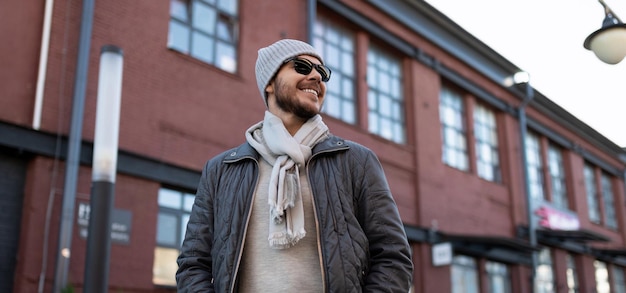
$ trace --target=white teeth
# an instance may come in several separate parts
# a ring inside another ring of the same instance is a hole
[[[303,91],[311,93],[317,96],[318,95],[317,91],[316,91],[312,89],[303,89]]]

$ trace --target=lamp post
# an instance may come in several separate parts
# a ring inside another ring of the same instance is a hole
[[[626,54],[626,26],[608,6],[603,0],[599,0],[600,4],[604,7],[605,15],[601,28],[590,34],[585,40],[583,44],[585,49],[592,50],[597,57],[602,61],[609,64],[616,64],[622,61]]]
[[[536,223],[533,216],[534,206],[534,202],[531,193],[528,167],[527,144],[526,140],[527,134],[527,126],[526,107],[534,97],[534,91],[530,83],[530,75],[526,72],[516,72],[513,76],[507,78],[504,82],[506,86],[511,86],[517,84],[524,85],[525,90],[522,102],[518,108],[518,117],[520,130],[521,150],[521,156],[523,171],[524,190],[527,207],[528,235],[530,245],[534,248],[537,246],[536,227]],[[530,281],[531,287],[529,292],[536,292],[536,270],[538,262],[537,253],[533,250],[531,253],[531,270]]]
[[[92,173],[92,190],[90,200],[90,209],[84,281],[84,292],[90,293],[101,292],[107,292],[109,267],[109,261],[111,238],[111,214],[114,204],[114,190],[117,161],[119,124],[123,62],[123,53],[121,49],[110,45],[102,46],[101,52],[97,99],[97,106]]]

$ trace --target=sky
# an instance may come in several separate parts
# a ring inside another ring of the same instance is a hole
[[[606,64],[598,59],[593,52],[583,48],[583,42],[587,36],[601,27],[604,16],[604,10],[599,1],[589,0],[426,0],[430,4],[475,37],[490,47],[519,68],[529,73],[531,85],[549,99],[607,138],[620,147],[626,147],[626,59],[615,65]],[[622,22],[626,21],[626,0],[604,0]]]

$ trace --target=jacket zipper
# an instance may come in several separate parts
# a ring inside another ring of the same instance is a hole
[[[321,246],[321,231],[320,231],[318,215],[317,210],[317,205],[315,199],[314,189],[311,183],[310,178],[309,167],[311,162],[313,158],[322,153],[326,153],[335,151],[338,149],[332,149],[313,154],[309,159],[306,164],[307,178],[308,182],[311,187],[311,196],[313,205],[315,222],[316,228],[317,246],[320,264],[321,275],[322,279],[323,287],[323,292],[327,292],[328,285],[326,278],[326,272],[324,268],[324,259]],[[336,230],[336,223],[332,223],[334,224]]]
[[[256,188],[258,181],[259,176],[258,173],[256,178],[250,201],[248,204],[247,217],[243,234],[242,241],[240,248],[238,252],[236,264],[234,268],[233,277],[231,283],[231,287],[229,292],[235,292],[235,285],[237,282],[238,272],[245,244],[247,232],[248,227],[251,216],[251,211],[255,196],[256,196]],[[250,157],[257,165],[257,171],[259,168],[259,164],[257,160],[251,157]]]
[[[326,272],[324,268],[324,261],[322,253],[321,244],[321,234],[320,230],[316,204],[313,188],[311,188],[311,195],[314,212],[314,215],[316,228],[317,246],[320,266],[323,288],[323,292],[326,292],[327,288],[326,279]],[[309,186],[311,186],[309,175],[309,169],[307,163],[307,179],[309,182]]]

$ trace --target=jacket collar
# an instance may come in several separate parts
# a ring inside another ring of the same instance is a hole
[[[329,135],[327,139],[318,143],[312,150],[312,156],[322,152],[329,152],[349,149],[349,147],[344,139],[333,135]],[[226,163],[230,162],[234,162],[242,159],[247,158],[253,159],[258,161],[260,155],[256,151],[251,145],[246,142],[236,148],[232,149],[229,153],[226,154],[223,161]]]

